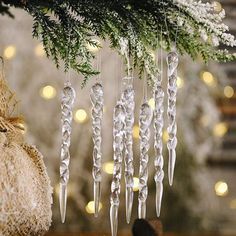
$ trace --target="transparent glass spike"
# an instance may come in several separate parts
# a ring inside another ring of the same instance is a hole
[[[124,153],[125,171],[126,195],[126,219],[127,223],[130,223],[131,213],[132,215],[133,197],[133,184],[134,186],[133,179],[134,170],[133,163],[133,139],[132,132],[133,134],[134,115],[135,103],[134,98],[135,94],[132,83],[134,78],[130,77],[126,77],[122,79],[123,92],[122,90],[122,92],[121,99],[124,106],[126,112],[125,123],[124,144],[124,149],[125,149]]]
[[[163,117],[164,109],[164,92],[162,87],[161,86],[161,80],[157,80],[157,81],[154,88],[154,98],[155,102],[154,117],[154,140],[155,160],[154,164],[155,168],[155,175],[154,177],[156,185],[156,212],[158,217],[160,216],[161,206],[163,191],[163,181],[164,175],[163,166],[164,162],[162,150],[163,148],[162,137],[164,121]]]
[[[168,173],[169,183],[171,185],[173,184],[173,180],[175,164],[176,156],[176,151],[175,151],[177,143],[177,139],[176,135],[177,131],[176,116],[176,106],[177,84],[177,74],[178,58],[178,54],[175,52],[170,52],[167,56],[167,63],[168,69],[167,73],[168,77],[168,84],[167,88],[168,100],[168,106],[167,110],[168,120],[168,127],[167,129],[169,138],[167,144],[167,146],[169,154]]]
[[[95,217],[99,216],[98,215],[100,198],[101,194],[101,179],[102,157],[101,147],[102,139],[102,121],[103,115],[104,99],[103,88],[101,84],[97,83],[92,86],[90,96],[92,104],[91,116],[92,118],[92,136],[94,145],[93,150],[93,168],[92,172],[94,181],[94,199],[95,205],[94,203],[95,210],[94,208]]]
[[[118,210],[120,201],[119,196],[120,195],[122,168],[122,163],[124,147],[124,143],[125,121],[126,113],[122,102],[118,100],[117,104],[114,109],[113,120],[113,157],[114,165],[113,176],[111,185],[110,208],[110,220],[111,224],[112,236],[116,236],[117,232],[118,220]]]
[[[153,114],[151,107],[150,107],[146,101],[141,105],[140,112],[139,122],[140,134],[140,160],[139,177],[139,181],[138,210],[138,217],[141,218],[145,218],[146,216],[146,201],[148,193],[148,188],[147,184],[148,178],[148,165],[149,157],[148,152],[150,145],[149,146],[150,132],[150,125],[152,120]]]
[[[60,190],[59,199],[60,205],[61,219],[63,224],[65,221],[66,210],[67,194],[67,186],[69,178],[69,169],[70,155],[69,151],[71,134],[72,112],[72,110],[76,94],[75,95],[75,91],[71,86],[70,82],[66,82],[64,86],[62,94],[61,107],[62,115],[61,119],[62,123],[62,139],[61,152],[60,173]]]

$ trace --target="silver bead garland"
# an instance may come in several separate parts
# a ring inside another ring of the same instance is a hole
[[[162,87],[161,86],[161,79],[158,79],[155,85],[154,90],[154,98],[155,102],[154,115],[154,141],[155,159],[154,163],[155,169],[155,175],[154,177],[156,185],[156,213],[158,217],[160,216],[161,206],[163,191],[163,180],[164,176],[163,165],[164,163],[162,151],[163,145],[162,141],[162,137],[164,121],[163,117],[164,107],[164,92]]]
[[[92,173],[94,181],[94,212],[96,218],[99,210],[99,206],[101,194],[101,182],[102,154],[101,150],[102,136],[102,131],[101,133],[102,125],[103,109],[104,103],[103,92],[103,88],[101,84],[100,83],[96,83],[96,84],[92,86],[90,96],[92,104],[91,116],[92,118],[92,136],[94,145],[93,150],[93,166]]]
[[[150,127],[149,129],[152,119],[153,113],[151,108],[147,102],[146,101],[141,105],[139,121],[140,135],[140,159],[139,180],[139,185],[138,206],[138,217],[141,218],[146,218],[146,201],[148,193],[148,187],[147,183],[148,179],[148,165],[149,157],[148,152],[150,145],[149,146],[150,132]]]
[[[112,236],[116,236],[117,234],[118,220],[118,211],[120,200],[119,201],[120,190],[121,186],[120,186],[122,171],[122,164],[124,145],[124,141],[125,119],[125,109],[122,102],[118,100],[118,102],[114,109],[113,120],[113,148],[114,152],[113,156],[114,164],[113,176],[112,181],[111,188],[110,205],[111,203],[110,210],[110,219]]]
[[[135,93],[133,88],[132,83],[133,78],[129,77],[127,77],[123,79],[124,85],[124,90],[121,97],[123,105],[124,105],[126,113],[125,122],[125,127],[124,146],[125,150],[124,157],[125,168],[124,175],[125,173],[126,193],[126,220],[128,224],[130,221],[132,211],[133,199],[133,184],[134,186],[133,179],[134,172],[133,161],[133,139],[132,132],[133,134],[134,114],[135,104],[134,97]]]
[[[72,87],[70,82],[66,82],[64,86],[62,94],[61,107],[62,115],[61,119],[62,123],[62,138],[61,153],[60,174],[60,192],[59,196],[60,204],[61,219],[63,224],[65,221],[66,210],[67,198],[67,186],[69,178],[69,170],[70,154],[69,150],[70,144],[71,132],[72,114],[72,110],[76,94],[75,95],[75,91]]]
[[[176,116],[176,106],[177,84],[177,73],[178,59],[178,55],[175,51],[168,53],[167,58],[167,65],[168,69],[167,73],[168,77],[168,88],[167,86],[168,102],[167,114],[168,116],[168,127],[167,129],[169,138],[168,139],[167,146],[169,154],[168,173],[169,180],[169,184],[172,185],[173,183],[174,170],[175,166],[176,156],[176,151],[175,151],[177,143],[177,139],[176,135],[177,131]]]

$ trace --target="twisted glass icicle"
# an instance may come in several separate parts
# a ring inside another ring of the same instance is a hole
[[[161,80],[157,80],[156,85],[155,83],[154,94],[155,105],[154,114],[154,138],[155,160],[154,164],[155,168],[155,175],[154,177],[156,185],[156,212],[158,217],[160,216],[161,206],[163,191],[163,181],[164,175],[163,166],[164,162],[162,152],[163,145],[162,140],[162,133],[164,121],[163,117],[164,107],[163,103],[164,101],[164,92],[162,87],[161,86]]]
[[[92,104],[92,132],[93,132],[92,136],[94,145],[93,154],[93,168],[92,172],[94,181],[94,208],[95,217],[99,216],[98,215],[100,198],[101,194],[101,176],[102,158],[101,145],[102,139],[102,135],[101,131],[102,127],[103,107],[104,103],[103,92],[103,88],[101,84],[100,83],[96,83],[96,84],[92,86],[90,96]]]
[[[168,99],[168,106],[167,110],[168,120],[168,129],[167,129],[169,137],[168,139],[167,146],[169,153],[168,174],[169,180],[169,184],[172,185],[173,183],[174,170],[175,166],[176,157],[176,153],[175,149],[177,144],[177,139],[176,135],[177,131],[176,116],[176,106],[177,84],[177,74],[178,58],[178,54],[175,52],[170,52],[167,56],[167,65],[168,69],[167,73],[168,77],[168,85],[167,89]]]
[[[148,165],[149,157],[148,152],[150,145],[149,146],[150,132],[150,126],[152,119],[153,113],[151,108],[147,102],[146,101],[141,105],[139,121],[140,135],[140,159],[139,180],[139,194],[138,198],[139,202],[138,209],[138,217],[141,218],[145,218],[146,216],[146,201],[148,193],[148,188],[147,184],[148,178]]]
[[[122,164],[124,145],[124,141],[125,119],[125,109],[122,102],[118,100],[118,102],[114,109],[113,120],[113,148],[114,152],[113,156],[114,164],[113,176],[112,181],[111,188],[110,205],[111,203],[110,210],[110,217],[112,236],[116,236],[117,234],[118,220],[118,210],[120,201],[119,198],[120,190],[120,186],[122,171]]]
[[[125,171],[126,195],[126,220],[128,224],[130,221],[132,211],[133,199],[133,184],[134,186],[133,179],[134,170],[133,163],[133,136],[132,136],[134,120],[134,111],[135,107],[134,94],[135,96],[134,90],[132,84],[132,78],[128,77],[127,77],[123,79],[123,81],[125,83],[125,87],[121,97],[126,112],[125,123],[125,133],[124,142],[125,154],[124,158],[125,166]]]
[[[60,205],[61,219],[63,224],[65,221],[66,210],[67,196],[67,185],[69,178],[69,169],[70,155],[69,150],[71,133],[72,113],[72,109],[74,102],[76,94],[74,89],[71,86],[70,82],[66,82],[63,89],[62,96],[61,106],[62,114],[61,120],[62,122],[62,138],[61,153],[60,174],[60,196],[59,194]]]

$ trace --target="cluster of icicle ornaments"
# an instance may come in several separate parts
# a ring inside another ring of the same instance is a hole
[[[133,77],[129,75],[122,79],[122,86],[121,93],[114,108],[113,117],[113,157],[114,167],[111,185],[110,206],[110,219],[112,235],[116,236],[118,228],[118,214],[120,202],[120,198],[123,161],[125,168],[124,172],[125,186],[126,214],[126,220],[128,224],[131,218],[133,202],[133,189],[134,183],[133,178],[134,174],[133,157],[133,133],[135,106],[135,93],[133,85]],[[155,157],[154,161],[155,173],[154,178],[156,185],[156,212],[158,217],[160,216],[163,191],[163,182],[164,174],[163,167],[164,163],[162,151],[163,148],[162,137],[164,122],[163,114],[164,112],[164,91],[162,86],[163,72],[163,61],[161,58],[161,72],[155,80],[153,88],[153,97],[155,101],[155,107],[153,111],[149,104],[147,95],[144,96],[139,113],[139,122],[140,152],[138,208],[138,218],[146,218],[146,202],[148,194],[148,171],[150,140],[150,129],[153,120],[154,130],[154,143]],[[94,211],[96,218],[98,215],[101,195],[102,169],[102,123],[104,104],[104,90],[101,82],[97,82],[91,87],[90,96],[92,107],[91,111],[92,123],[92,136],[94,145],[93,150],[93,161],[92,174],[94,182]],[[167,64],[167,89],[166,93],[168,102],[167,108],[168,126],[167,130],[169,137],[167,146],[169,153],[168,174],[170,186],[173,182],[176,154],[175,150],[177,143],[176,132],[177,134],[176,113],[177,77],[178,55],[176,51],[168,53],[166,60]],[[66,188],[69,178],[69,165],[70,155],[69,151],[71,130],[72,112],[72,108],[75,97],[75,92],[70,83],[66,82],[63,90],[62,101],[62,142],[60,171],[61,177],[60,200],[60,205],[62,222],[65,222],[66,206]],[[127,42],[123,42],[125,49],[122,49],[127,60],[127,64],[129,67],[128,49]]]

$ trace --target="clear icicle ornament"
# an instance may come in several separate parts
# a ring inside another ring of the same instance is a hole
[[[163,180],[164,176],[163,165],[164,163],[162,151],[163,145],[162,141],[162,137],[164,121],[163,117],[164,107],[164,93],[163,89],[161,85],[162,80],[158,78],[154,88],[154,94],[153,94],[155,102],[154,115],[154,141],[155,159],[154,163],[155,169],[155,175],[154,177],[156,185],[156,213],[158,217],[160,216],[161,206],[163,191]]]
[[[148,193],[148,188],[147,184],[148,178],[148,165],[149,157],[148,152],[150,145],[149,146],[150,132],[150,125],[152,121],[153,114],[152,110],[147,101],[143,101],[145,102],[141,105],[140,112],[139,122],[140,136],[140,159],[139,180],[139,185],[138,206],[138,217],[141,218],[146,218],[146,201]]]
[[[122,164],[124,145],[124,141],[125,119],[125,109],[122,102],[118,100],[118,102],[114,109],[113,120],[113,148],[114,152],[113,156],[114,164],[113,176],[111,185],[110,208],[110,217],[112,236],[116,236],[117,234],[118,220],[118,211],[120,200],[119,201],[121,179],[122,171]]]
[[[167,65],[168,69],[167,73],[168,79],[168,85],[167,89],[168,99],[168,106],[167,110],[168,120],[168,127],[167,129],[169,138],[168,139],[167,146],[169,154],[168,172],[169,184],[172,185],[173,183],[174,170],[175,166],[176,156],[176,151],[175,151],[177,143],[177,139],[176,135],[177,131],[176,116],[176,106],[177,84],[177,73],[178,59],[178,55],[175,51],[168,53],[167,58]]]
[[[100,83],[96,83],[96,84],[92,86],[90,96],[92,104],[91,116],[92,118],[92,136],[94,145],[93,152],[93,168],[92,172],[94,181],[94,212],[96,218],[98,215],[100,198],[101,196],[101,178],[102,156],[101,148],[102,138],[102,131],[101,133],[102,128],[103,106],[104,106],[103,89],[102,85]]]
[[[133,134],[134,115],[135,103],[134,99],[135,93],[133,87],[133,78],[131,77],[126,77],[122,79],[123,85],[123,91],[121,97],[122,102],[124,106],[126,112],[125,123],[124,146],[125,151],[124,154],[125,169],[124,174],[125,172],[126,194],[126,219],[127,223],[130,223],[131,213],[132,213],[133,199],[133,184],[134,186],[133,179],[134,170],[133,163],[133,137],[132,132]]]
[[[72,112],[72,110],[76,94],[74,89],[72,87],[70,82],[66,82],[64,86],[62,94],[61,107],[62,115],[61,119],[62,123],[62,138],[61,153],[60,174],[60,192],[59,196],[60,206],[61,218],[63,224],[65,221],[66,210],[67,198],[67,186],[69,178],[69,169],[70,155],[69,151],[71,134]]]

